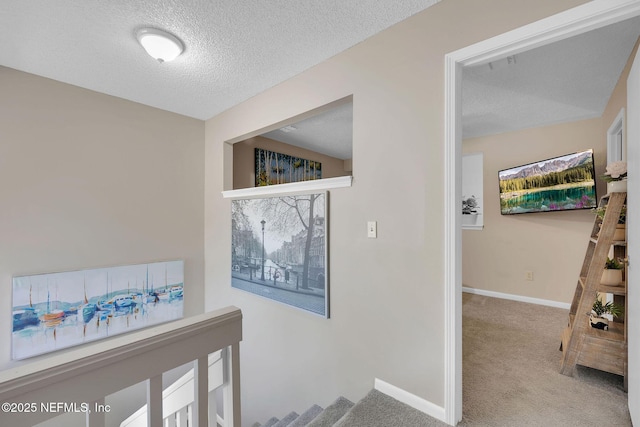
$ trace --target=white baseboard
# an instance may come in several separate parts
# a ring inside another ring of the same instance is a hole
[[[377,378],[375,378],[374,387],[377,390],[399,401],[412,407],[417,410],[426,414],[443,422],[445,422],[445,409],[426,400]]]
[[[462,291],[468,293],[492,297],[522,302],[535,304],[548,306],[565,309],[569,310],[571,305],[568,303],[564,303],[555,301],[536,298],[517,295],[509,294],[498,292],[466,287],[462,286]]]

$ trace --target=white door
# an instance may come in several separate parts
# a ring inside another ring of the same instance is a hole
[[[640,205],[640,55],[636,54],[627,82],[627,150],[628,172],[628,195],[627,200],[628,212],[627,221],[629,246],[628,251],[629,264],[628,273],[627,295],[628,323],[628,403],[633,425],[640,425],[640,248]]]

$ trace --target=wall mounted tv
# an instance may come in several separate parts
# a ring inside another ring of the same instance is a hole
[[[506,215],[526,213],[588,209],[596,207],[597,203],[593,150],[588,150],[565,155],[499,171],[499,181],[501,214]]]

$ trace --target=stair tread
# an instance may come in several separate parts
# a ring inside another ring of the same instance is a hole
[[[313,420],[308,425],[308,427],[331,427],[347,413],[354,405],[354,403],[347,399],[341,396],[323,411]]]
[[[284,417],[278,422],[271,427],[288,427],[293,421],[299,417],[299,414],[294,411],[292,411]]]
[[[448,425],[443,422],[429,416],[420,411],[393,398],[375,389],[370,391],[367,395],[348,411],[346,415],[337,422],[333,427],[387,427],[391,426],[414,427],[444,427]]]
[[[279,422],[279,419],[275,417],[272,417],[263,424],[262,427],[272,427],[277,423]]]
[[[280,421],[276,418],[272,418],[260,427],[392,427],[396,426],[407,427],[447,427],[447,424],[391,397],[377,390],[373,389],[362,399],[355,404],[342,396],[337,399],[324,410],[319,406],[314,404],[299,416],[293,411]],[[293,422],[285,421],[290,417],[294,417]],[[253,427],[261,426],[257,422]]]
[[[312,406],[299,416],[296,420],[291,423],[288,427],[304,427],[308,425],[312,421],[323,411],[323,408],[315,404]]]

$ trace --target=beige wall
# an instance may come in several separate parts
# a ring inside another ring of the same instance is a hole
[[[601,118],[464,140],[462,152],[484,152],[484,207],[484,230],[463,230],[463,286],[485,290],[567,303],[571,302],[584,256],[594,217],[590,211],[572,211],[517,215],[501,215],[498,186],[498,171],[504,169],[582,150],[593,148],[596,165],[596,176],[603,174],[606,155],[606,143],[601,132]],[[534,271],[534,281],[525,281],[525,271]],[[606,192],[606,187],[598,181],[597,190],[599,196]]]
[[[375,376],[442,407],[444,403],[444,375],[443,194],[444,54],[576,5],[584,1],[532,0],[446,0],[293,78],[209,120],[206,124],[205,252],[206,309],[233,304],[244,310],[244,339],[241,345],[243,413],[246,425],[294,410],[300,411],[315,402],[325,406],[341,394],[351,399],[360,399],[372,386]],[[230,200],[222,198],[221,191],[232,188],[232,148],[225,143],[349,95],[353,95],[354,131],[353,153],[354,187],[331,191],[329,212],[331,319],[326,320],[230,287]],[[366,238],[366,220],[378,220],[378,239]]]
[[[10,324],[12,276],[141,263],[158,260],[185,259],[185,316],[203,312],[204,288],[204,122],[188,118],[10,69],[0,67],[0,289],[2,293],[0,312],[0,369],[6,369],[18,362],[10,362]]]
[[[261,148],[288,155],[314,161],[321,162],[322,166],[322,177],[327,178],[350,175],[351,171],[345,169],[345,161],[340,159],[325,155],[270,139],[265,137],[257,136],[235,144],[233,146],[233,189],[247,188],[255,186],[255,148]],[[351,162],[348,162],[347,168]]]

